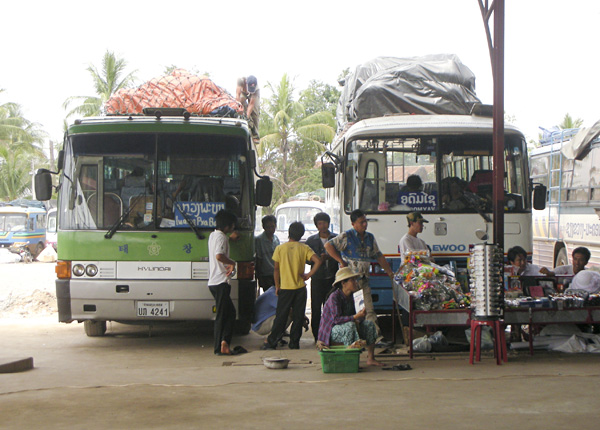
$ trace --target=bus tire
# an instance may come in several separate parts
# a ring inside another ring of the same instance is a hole
[[[85,332],[88,337],[96,337],[103,336],[106,331],[106,321],[102,321],[86,320],[84,323],[84,328]]]
[[[569,264],[567,250],[566,252],[566,248],[562,247],[557,254],[554,267],[556,267]]]

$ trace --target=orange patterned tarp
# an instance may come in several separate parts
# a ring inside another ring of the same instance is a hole
[[[143,109],[147,107],[152,108],[164,107],[179,108],[185,108],[191,113],[201,115],[208,115],[215,112],[218,108],[229,107],[233,111],[241,115],[244,111],[242,105],[225,90],[218,86],[206,76],[198,76],[181,69],[176,69],[169,75],[153,79],[133,89],[121,89],[114,93],[106,103],[105,108],[107,114],[141,114]]]

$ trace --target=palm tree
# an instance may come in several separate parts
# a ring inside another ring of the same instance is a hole
[[[0,199],[12,200],[23,196],[30,192],[30,172],[32,163],[39,167],[45,166],[48,162],[41,148],[45,134],[39,128],[39,124],[31,122],[24,118],[20,105],[9,102],[0,106]]]
[[[290,196],[307,176],[306,169],[313,168],[317,156],[322,153],[326,144],[331,142],[334,136],[334,119],[331,112],[318,112],[308,115],[303,104],[293,99],[294,86],[285,73],[278,86],[268,85],[274,95],[263,103],[260,127],[261,140],[258,150],[265,173],[271,176],[277,186],[275,196],[275,204]]]
[[[107,51],[104,56],[102,62],[102,70],[100,71],[93,65],[89,65],[87,69],[92,76],[97,96],[74,96],[69,98],[64,102],[63,107],[68,110],[70,104],[78,99],[82,103],[75,107],[68,112],[67,117],[74,115],[82,115],[83,117],[101,115],[102,111],[102,106],[117,90],[131,86],[135,80],[134,71],[122,77],[127,64],[124,59],[117,58],[113,52]]]
[[[583,120],[579,118],[575,120],[571,117],[569,113],[567,113],[564,118],[561,124],[557,126],[561,129],[566,129],[579,128],[583,125]]]

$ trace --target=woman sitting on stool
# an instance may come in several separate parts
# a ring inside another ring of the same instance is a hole
[[[377,331],[375,326],[371,321],[365,320],[366,314],[365,308],[356,313],[354,304],[353,295],[358,289],[357,279],[360,275],[347,266],[338,270],[333,286],[333,291],[326,301],[323,310],[319,329],[317,347],[322,348],[335,344],[351,345],[361,347],[366,345],[367,351],[367,365],[376,366],[384,366],[374,358],[374,349],[377,338]]]

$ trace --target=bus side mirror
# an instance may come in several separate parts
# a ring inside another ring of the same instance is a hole
[[[257,180],[256,185],[256,204],[265,207],[270,206],[272,198],[273,184],[268,176],[264,176]]]
[[[57,165],[57,172],[59,172],[63,169],[64,165],[64,150],[60,150],[58,154]]]
[[[322,163],[321,169],[322,171],[322,184],[323,188],[331,188],[335,186],[335,179],[336,167],[332,162]]]
[[[35,198],[40,201],[46,201],[51,199],[52,193],[52,177],[50,171],[46,169],[39,169],[35,176],[34,182],[35,190]]]
[[[535,186],[533,196],[533,208],[536,210],[542,210],[546,208],[547,187],[542,184]]]

